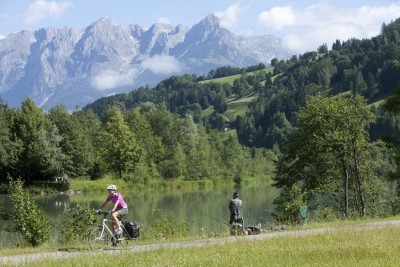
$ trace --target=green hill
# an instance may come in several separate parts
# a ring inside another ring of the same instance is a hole
[[[265,147],[270,148],[275,144],[279,144],[294,122],[296,112],[304,105],[307,98],[313,94],[336,95],[350,92],[362,95],[372,106],[376,106],[389,96],[396,87],[400,77],[399,67],[400,63],[400,19],[382,27],[381,34],[370,39],[359,40],[354,38],[346,41],[337,40],[330,51],[325,44],[316,51],[312,51],[293,57],[287,60],[272,59],[270,67],[259,65],[241,69],[227,66],[213,70],[205,77],[198,77],[194,75],[173,76],[161,82],[154,88],[143,87],[126,94],[122,94],[100,99],[85,108],[90,108],[100,116],[111,106],[118,105],[127,110],[147,102],[165,105],[169,111],[182,115],[192,114],[195,122],[221,129],[221,119],[233,122],[240,116],[240,124],[235,125],[241,143],[248,146]]]

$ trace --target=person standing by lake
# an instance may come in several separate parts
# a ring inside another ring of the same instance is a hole
[[[242,204],[242,200],[239,199],[239,194],[236,190],[233,194],[233,198],[229,201],[229,203],[228,207],[230,211],[230,217],[229,224],[231,225],[234,223],[243,223],[243,218],[241,212]]]

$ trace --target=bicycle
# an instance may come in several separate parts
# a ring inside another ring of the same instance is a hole
[[[88,242],[91,249],[95,251],[100,251],[104,249],[108,246],[110,241],[113,246],[121,245],[125,249],[132,249],[137,242],[138,238],[132,237],[129,234],[127,230],[121,222],[122,233],[116,236],[111,229],[107,226],[107,222],[111,222],[113,221],[105,218],[112,213],[108,211],[96,211],[96,214],[104,216],[101,224],[94,227],[91,231],[88,236]]]

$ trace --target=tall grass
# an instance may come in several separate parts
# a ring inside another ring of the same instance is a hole
[[[167,248],[144,252],[126,251],[114,253],[106,253],[84,254],[80,256],[63,259],[56,259],[27,263],[21,266],[146,266],[398,266],[400,258],[400,227],[388,226],[384,228],[369,229],[359,228],[355,231],[350,227],[335,231],[305,235],[287,235],[259,240],[252,240],[248,237],[241,239],[230,238],[219,244],[211,244],[198,247],[187,247],[171,249]]]

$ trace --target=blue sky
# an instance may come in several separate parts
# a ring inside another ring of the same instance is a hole
[[[389,23],[400,16],[400,0],[396,1],[382,0],[378,1],[360,0],[320,0],[301,0],[295,1],[273,0],[244,0],[238,1],[224,0],[89,0],[0,0],[0,38],[5,38],[8,34],[26,29],[37,29],[49,27],[61,28],[65,26],[76,29],[84,28],[102,17],[110,17],[114,23],[122,25],[137,24],[147,28],[156,22],[168,23],[175,26],[181,24],[188,26],[193,26],[212,12],[220,18],[222,26],[234,33],[247,36],[272,34],[282,38],[286,46],[300,53],[313,50],[323,43],[327,43],[329,48],[336,39],[345,40],[352,38],[369,38],[378,34],[383,23]]]

